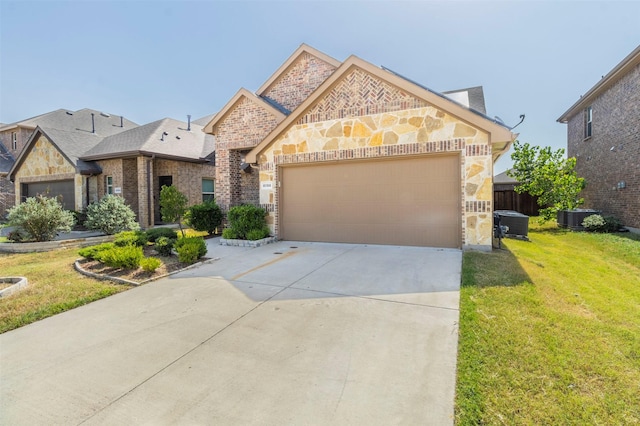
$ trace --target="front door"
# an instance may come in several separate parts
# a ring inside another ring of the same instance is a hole
[[[158,182],[157,193],[154,194],[154,198],[155,222],[157,224],[162,222],[161,216],[160,203],[160,192],[163,186],[172,186],[173,177],[170,175],[168,176],[158,176]]]

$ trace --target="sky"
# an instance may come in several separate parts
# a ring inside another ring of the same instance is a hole
[[[527,117],[516,129],[520,141],[555,149],[566,148],[566,125],[555,121],[640,43],[640,2],[590,1],[329,1],[29,1],[0,0],[0,123],[10,123],[61,108],[72,110],[88,108],[123,116],[142,125],[168,116],[185,121],[188,113],[195,119],[217,112],[242,86],[254,93],[303,42],[342,62],[353,54],[373,64],[386,67],[438,92],[483,85],[488,116],[499,116],[509,127],[517,124],[522,113]],[[510,152],[495,164],[496,175],[511,165]]]

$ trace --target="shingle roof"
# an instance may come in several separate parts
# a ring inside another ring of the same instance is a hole
[[[32,128],[39,126],[43,128],[56,129],[70,131],[83,131],[91,133],[94,128],[96,134],[103,137],[115,134],[139,125],[129,120],[118,115],[113,115],[86,108],[77,111],[73,111],[62,109],[57,110],[27,119],[6,125],[0,129],[18,126]],[[91,115],[93,112],[93,126]]]
[[[202,130],[202,126],[191,123],[191,130],[187,131],[187,123],[169,118],[165,118],[121,133],[104,138],[100,143],[85,152],[81,157],[85,160],[93,160],[122,157],[122,156],[143,153],[195,161],[202,160],[215,150],[215,138],[206,136]]]
[[[464,96],[466,102],[461,102],[469,108],[479,112],[486,115],[486,109],[484,95],[482,86],[477,86],[468,88],[448,91],[442,92],[442,94],[456,101],[460,101],[459,95]]]
[[[515,184],[519,183],[518,181],[508,175],[508,170],[494,176],[493,183],[496,184]]]
[[[90,163],[80,160],[83,153],[94,147],[103,140],[103,138],[89,132],[69,131],[42,127],[38,126],[41,130],[50,141],[67,157],[69,161],[76,165],[81,174],[94,173],[100,173],[101,169],[94,163]]]

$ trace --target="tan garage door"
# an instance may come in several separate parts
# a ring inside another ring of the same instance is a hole
[[[63,180],[61,181],[57,181],[43,182],[23,184],[22,191],[22,199],[24,200],[28,197],[35,197],[39,195],[43,195],[50,198],[57,197],[63,206],[64,209],[71,210],[75,210],[75,199],[74,180]]]
[[[457,248],[461,246],[460,183],[460,161],[458,156],[425,156],[402,159],[367,161],[346,161],[338,163],[281,167],[280,238],[290,240],[446,247]]]

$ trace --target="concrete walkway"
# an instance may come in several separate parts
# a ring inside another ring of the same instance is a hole
[[[209,239],[210,253],[216,261],[0,335],[0,424],[24,425],[39,424],[110,424],[321,425],[327,424],[374,425],[408,424],[444,425],[453,423],[461,251],[406,247],[281,242],[257,248],[223,247]]]

